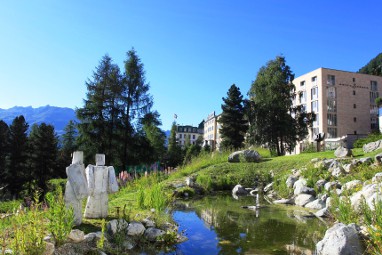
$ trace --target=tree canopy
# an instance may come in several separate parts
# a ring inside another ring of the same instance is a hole
[[[359,73],[369,74],[373,75],[382,76],[382,53],[380,53],[374,58],[367,63],[369,64],[367,64],[359,70]]]
[[[287,151],[291,151],[295,146],[297,141],[305,138],[308,133],[308,128],[312,125],[314,118],[314,114],[304,112],[300,106],[293,106],[292,100],[295,96],[295,87],[292,82],[294,78],[294,74],[286,63],[285,58],[277,55],[276,59],[269,61],[265,66],[261,67],[254,82],[253,82],[249,92],[250,97],[250,108],[253,109],[250,113],[250,127],[249,136],[253,139],[248,139],[258,144],[264,144],[268,145],[271,151],[275,151],[279,155],[284,155]]]

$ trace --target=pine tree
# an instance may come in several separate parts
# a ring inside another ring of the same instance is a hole
[[[147,113],[142,120],[143,129],[146,137],[150,143],[151,148],[152,146],[153,152],[151,156],[150,155],[149,162],[153,162],[162,160],[165,153],[165,143],[166,137],[165,133],[158,127],[162,124],[159,118],[159,113],[156,111],[148,113]]]
[[[7,157],[9,153],[9,128],[7,124],[2,120],[0,120],[0,187],[1,187],[6,183],[4,183],[6,171],[7,171]]]
[[[42,190],[44,195],[47,191],[47,181],[58,175],[59,175],[57,167],[58,143],[58,139],[55,133],[53,126],[43,123],[39,125],[35,124],[32,127],[31,132],[29,137],[30,155],[30,160],[31,174],[30,178],[36,181],[37,187]]]
[[[242,147],[243,145],[245,134],[248,128],[247,122],[244,118],[244,106],[243,97],[239,89],[234,83],[227,93],[227,97],[223,99],[224,104],[222,104],[222,113],[218,121],[221,125],[220,132],[222,139],[221,146],[225,149],[230,149],[232,148],[237,149]]]
[[[266,66],[261,67],[257,75],[256,79],[252,84],[249,94],[251,97],[252,116],[248,119],[252,120],[250,124],[251,129],[249,133],[252,139],[258,144],[267,144],[272,152],[276,152],[279,155],[283,155],[288,151],[292,151],[298,140],[304,139],[308,133],[308,128],[312,123],[314,119],[314,114],[303,112],[301,107],[293,107],[292,100],[295,95],[295,87],[292,82],[295,76],[287,64],[284,57],[279,56],[274,60],[269,61]]]
[[[28,142],[27,131],[29,126],[26,122],[24,116],[21,115],[15,118],[9,128],[10,129],[9,150],[9,165],[6,172],[5,177],[5,183],[8,185],[7,188],[11,195],[17,197],[20,192],[25,188],[24,185],[27,181],[27,177],[25,173],[28,171],[28,167],[27,163],[28,157]]]
[[[61,148],[59,149],[58,162],[58,170],[59,168],[58,174],[59,172],[58,177],[62,178],[66,178],[66,174],[65,170],[67,166],[71,163],[72,153],[78,149],[77,141],[78,131],[77,131],[75,122],[71,119],[64,129],[65,133],[62,135]]]

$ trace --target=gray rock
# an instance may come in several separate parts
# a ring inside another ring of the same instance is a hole
[[[294,190],[294,193],[295,195],[303,193],[302,191],[305,187],[306,188],[307,181],[303,178],[301,178],[295,182],[293,186]]]
[[[361,187],[363,184],[363,182],[359,180],[353,180],[351,181],[350,181],[344,184],[341,189],[344,191],[345,190],[349,190],[353,189],[357,187]]]
[[[324,168],[328,169],[332,163],[332,162],[337,160],[334,159],[325,159],[324,161],[323,159]]]
[[[320,199],[317,199],[313,201],[306,204],[305,207],[311,209],[320,210],[326,207],[326,203]]]
[[[295,197],[295,204],[299,206],[304,206],[308,203],[313,201],[314,200],[314,196],[309,194],[300,194]]]
[[[139,236],[143,235],[146,229],[141,222],[130,222],[127,229],[127,234],[130,236]]]
[[[363,147],[363,151],[366,153],[374,151],[378,149],[382,148],[382,140],[377,140],[379,141],[372,142],[364,145]]]
[[[322,179],[320,180],[318,180],[315,185],[316,185],[317,188],[320,192],[324,187],[324,186],[327,182],[326,180]]]
[[[372,196],[368,198],[366,202],[367,202],[367,204],[372,211],[376,210],[375,209],[375,204],[376,204],[381,201],[382,201],[382,194],[381,192],[377,192],[372,195]]]
[[[355,193],[350,196],[350,199],[352,207],[355,211],[359,211],[363,200],[364,199],[367,201],[369,198],[373,196],[373,194],[378,192],[379,190],[379,189],[378,185],[374,184],[371,184],[364,186],[361,191]]]
[[[382,180],[382,172],[378,173],[374,174],[376,175],[372,178],[372,183],[380,183]]]
[[[353,164],[345,164],[343,165],[343,169],[346,173],[350,173],[355,167],[355,165]]]
[[[147,218],[142,221],[142,222],[146,228],[153,227],[155,227],[155,222]]]
[[[344,171],[342,167],[343,166],[339,167],[331,168],[332,170],[331,172],[332,176],[337,177],[337,178],[341,176],[342,174],[343,176]]]
[[[106,227],[107,231],[108,234],[112,236],[116,234],[117,232],[126,231],[127,231],[128,223],[123,219],[117,219],[109,221]]]
[[[331,172],[333,171],[331,170],[338,167],[342,167],[342,165],[339,161],[335,160],[333,160],[330,164],[328,168],[328,171]]]
[[[133,249],[137,245],[136,241],[132,240],[134,239],[130,237],[128,237],[123,241],[122,245],[125,249],[129,250]]]
[[[325,190],[328,191],[332,190],[333,189],[341,188],[341,186],[338,181],[334,181],[330,182],[327,182],[324,186]]]
[[[236,196],[243,196],[248,195],[248,191],[241,185],[239,184],[235,186],[232,191],[232,194]]]
[[[359,159],[362,164],[366,164],[369,165],[373,163],[372,158],[368,157],[364,157],[366,158],[361,158]]]
[[[339,158],[343,158],[348,157],[352,155],[352,151],[351,150],[346,148],[342,146],[339,146],[335,151],[334,153],[335,157]]]
[[[261,156],[260,155],[257,151],[253,150],[245,150],[241,151],[237,151],[230,154],[228,158],[228,162],[234,163],[243,161],[244,162],[258,162],[261,160]]]
[[[327,217],[329,216],[329,212],[327,207],[325,207],[323,208],[315,213],[314,213],[316,217],[320,217],[322,218]]]
[[[146,229],[146,230],[144,234],[145,238],[150,241],[157,241],[157,239],[165,234],[166,232],[162,230],[155,228],[150,228]]]
[[[317,243],[316,248],[318,255],[363,255],[364,249],[360,240],[355,224],[346,225],[342,223],[338,223],[334,225],[334,226],[327,230],[324,237],[321,241]]]
[[[326,204],[326,208],[330,208],[332,204],[332,198],[330,197],[328,197],[325,202]]]
[[[378,164],[381,164],[382,160],[382,153],[378,153],[380,154],[375,155],[374,160],[375,158],[375,162]]]
[[[77,229],[73,229],[69,234],[68,239],[75,243],[77,243],[82,241],[86,238],[83,237],[85,236],[83,231]]]
[[[44,253],[42,254],[45,255],[53,255],[55,250],[55,245],[52,243],[48,242],[44,243],[46,244]]]
[[[298,179],[296,176],[292,175],[288,176],[288,177],[286,181],[286,184],[288,188],[292,188],[294,184]]]

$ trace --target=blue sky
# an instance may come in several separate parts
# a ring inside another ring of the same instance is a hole
[[[177,123],[197,125],[213,111],[221,112],[222,97],[226,97],[229,88],[234,82],[241,90],[242,94],[246,95],[261,66],[278,55],[284,55],[288,64],[297,76],[321,67],[350,71],[356,71],[382,51],[382,21],[381,17],[382,1],[376,0],[354,1],[259,0],[236,1],[220,0],[177,0],[97,1],[93,0],[17,1],[0,0],[0,108],[5,109],[15,106],[30,106],[37,107],[47,105],[76,108],[82,107],[86,92],[85,81],[90,78],[103,55],[108,54],[122,70],[127,51],[134,47],[145,66],[146,80],[151,84],[150,92],[154,98],[154,109],[160,113],[164,129],[170,129],[174,114],[178,115]]]

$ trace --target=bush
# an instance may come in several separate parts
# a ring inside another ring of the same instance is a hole
[[[356,148],[362,148],[363,146],[364,145],[368,143],[377,141],[382,139],[382,134],[378,133],[371,133],[373,134],[369,134],[366,138],[362,138],[355,141],[353,145],[355,149]]]

